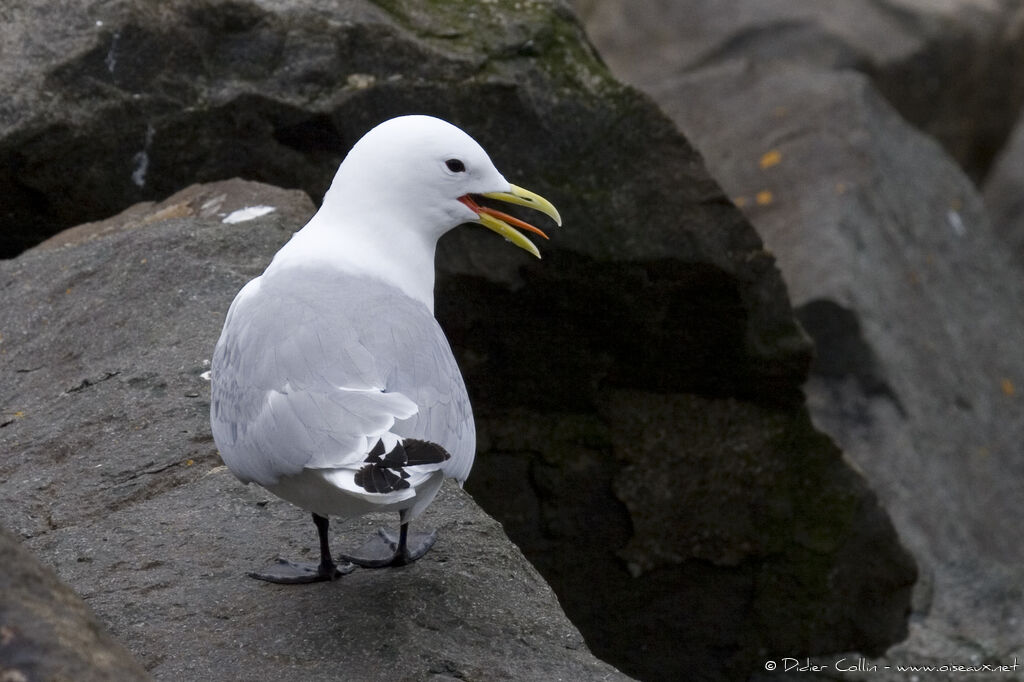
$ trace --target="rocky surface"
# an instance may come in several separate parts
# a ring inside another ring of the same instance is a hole
[[[243,486],[220,463],[208,428],[208,382],[203,376],[225,309],[240,283],[254,275],[313,209],[304,194],[236,181],[190,188],[160,204],[127,212],[125,229],[81,230],[62,246],[42,247],[2,265],[5,299],[3,356],[15,379],[2,404],[18,408],[1,433],[5,452],[2,492],[5,521],[79,593],[157,679],[421,679],[425,676],[470,679],[628,679],[589,654],[580,635],[563,614],[552,591],[493,521],[455,487],[447,488],[424,521],[437,526],[442,538],[429,557],[404,570],[354,573],[337,582],[296,589],[251,581],[244,574],[279,555],[299,557],[315,551],[316,536],[307,515],[257,488]],[[254,221],[225,224],[226,210],[255,196],[276,210]],[[334,529],[336,547],[350,546],[387,519],[374,519]],[[204,214],[218,199],[225,210]]]
[[[906,119],[941,142],[975,181],[983,179],[1015,122],[1024,99],[1024,82],[1017,76],[1024,65],[1024,7],[1019,0],[851,0],[833,3],[818,3],[795,0],[575,0],[576,5],[602,55],[617,75],[646,89],[672,76],[740,58],[761,63],[797,64],[830,70],[855,70],[864,73]]]
[[[820,677],[905,680],[895,665],[1008,665],[1022,656],[1020,589],[1023,536],[1016,520],[1024,469],[1019,458],[1024,429],[1019,396],[1024,364],[1018,349],[1024,336],[1024,282],[1001,237],[1013,241],[1009,218],[1020,186],[1014,185],[1015,145],[1008,147],[989,182],[989,206],[1004,207],[1002,236],[993,227],[979,194],[961,169],[937,143],[908,124],[884,97],[893,98],[875,74],[863,75],[807,51],[781,49],[767,59],[754,40],[734,41],[729,52],[703,62],[647,62],[632,75],[626,67],[640,59],[614,40],[603,41],[597,25],[598,44],[624,77],[636,76],[702,152],[711,171],[760,232],[779,263],[804,327],[816,341],[816,357],[807,389],[813,421],[836,439],[878,492],[922,570],[908,639],[874,662],[880,669],[838,672],[835,657],[818,660]],[[953,2],[918,8],[921,13],[945,15],[954,25],[935,24],[948,38],[973,29],[979,16],[1003,22],[1008,33],[1019,28],[1010,19],[1020,4]],[[873,3],[874,10],[842,25],[844,33],[879,31],[875,61],[883,60],[888,35],[877,24],[878,10],[905,3]],[[1000,112],[978,121],[969,98],[952,111],[966,128],[990,126]],[[786,34],[766,16],[750,17],[752,4],[737,3],[748,9],[749,35]],[[652,35],[703,31],[699,12]],[[807,35],[820,36],[820,24],[839,20],[836,7],[821,8]],[[774,13],[808,13],[805,3],[772,3]],[[921,62],[932,73],[942,73],[943,60]],[[659,3],[636,3],[631,11],[662,9]],[[1017,679],[1019,671],[995,671],[995,679]],[[952,671],[938,679],[963,679],[972,673]],[[594,8],[595,16],[619,6],[612,2]],[[904,36],[894,44],[911,49],[915,43]],[[996,42],[985,59],[995,59],[1002,47]],[[972,154],[982,154],[984,143],[976,137]]]
[[[48,568],[40,564],[15,536],[0,527],[0,553],[3,557],[4,567],[0,572],[0,678],[6,682],[28,682],[32,680],[79,680],[86,682],[109,680],[147,680],[152,679],[122,645],[113,640],[82,600]]]
[[[991,216],[994,230],[1006,242],[1018,265],[1024,265],[1024,193],[1022,189],[1024,185],[1024,115],[1018,122],[1008,143],[999,156],[983,187],[985,203]]]
[[[4,62],[2,79],[16,91],[4,113],[0,152],[15,188],[4,219],[17,222],[23,242],[85,218],[101,217],[194,183],[241,175],[321,194],[348,145],[383,117],[416,111],[448,117],[482,141],[506,176],[555,200],[567,222],[543,248],[545,260],[531,263],[483,230],[459,229],[440,244],[437,309],[466,375],[481,427],[480,453],[468,489],[530,555],[595,653],[636,677],[743,679],[770,653],[879,652],[903,636],[915,570],[865,481],[809,422],[801,391],[811,355],[770,252],[704,168],[701,158],[651,101],[609,77],[563,4],[525,1],[511,17],[495,2],[461,7],[394,2],[325,9],[316,3],[178,2],[161,5],[114,1],[10,9],[21,67]],[[198,678],[245,666],[254,679],[336,674],[340,660],[367,679],[435,674],[466,678],[571,679],[617,674],[591,657],[545,587],[493,524],[454,489],[431,508],[448,544],[408,571],[352,575],[337,584],[344,608],[320,594],[250,585],[240,573],[273,555],[305,552],[314,540],[303,514],[235,483],[220,467],[206,424],[205,365],[230,298],[313,209],[302,196],[248,186],[198,185],[181,195],[75,231],[0,266],[5,305],[0,317],[5,452],[0,489],[6,524],[81,594],[157,678]],[[252,222],[223,224],[228,212],[254,201],[280,208]],[[367,528],[356,524],[339,532],[346,543]]]

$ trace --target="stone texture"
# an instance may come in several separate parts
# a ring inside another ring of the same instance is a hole
[[[241,175],[320,195],[349,144],[382,118],[415,111],[448,117],[482,141],[506,176],[555,200],[567,222],[533,263],[483,230],[458,229],[440,244],[437,311],[463,367],[481,425],[480,455],[468,489],[510,532],[554,587],[593,650],[630,674],[679,678],[699,666],[712,680],[746,676],[764,651],[822,653],[840,648],[878,651],[902,636],[914,569],[873,495],[831,442],[810,426],[801,392],[811,355],[770,252],[706,171],[700,157],[651,101],[611,79],[560,2],[523,2],[512,15],[500,4],[353,3],[330,8],[311,2],[173,2],[159,6],[112,0],[40,9],[25,2],[12,11],[23,63],[2,68],[15,94],[0,149],[16,191],[5,220],[46,232],[85,219],[99,218],[192,184]],[[465,521],[458,492],[437,504],[438,521],[453,550],[410,570],[441,593],[423,612],[454,613],[444,627],[367,613],[390,590],[415,601],[415,579],[358,577],[371,595],[340,614],[329,599],[283,591],[250,621],[240,609],[254,588],[237,576],[262,558],[309,547],[311,530],[301,515],[235,485],[221,470],[206,429],[204,367],[229,300],[311,210],[307,202],[231,227],[205,205],[223,191],[201,186],[163,204],[129,210],[126,230],[109,224],[84,228],[64,247],[34,250],[4,265],[1,357],[14,368],[0,395],[3,447],[10,452],[0,494],[29,545],[50,563],[105,547],[103,560],[77,562],[63,574],[160,679],[236,661],[215,651],[252,651],[269,631],[279,638],[252,662],[254,675],[286,677],[349,656],[373,680],[372,663],[398,656],[410,679],[436,668],[451,677],[481,677],[519,641],[518,655],[537,659],[517,680],[613,673],[591,659],[559,613],[548,630],[490,596],[506,574],[521,582],[507,594],[520,608],[548,613],[552,602],[515,555],[462,575],[465,557],[512,551],[495,535],[479,548],[456,532]],[[402,627],[403,652],[378,639],[326,645],[318,661],[307,624],[318,619],[345,636],[346,614],[359,614],[376,634]],[[118,578],[131,581],[131,609],[120,617],[107,590]],[[484,616],[444,599],[479,594]],[[680,525],[659,543],[660,525],[674,513]],[[192,560],[208,582],[182,581]],[[430,657],[437,647],[461,652],[448,663]],[[258,204],[293,205],[285,196]],[[77,493],[62,493],[70,475]]]
[[[159,202],[145,202],[134,205],[112,217],[69,228],[43,241],[37,248],[44,249],[80,244],[123,231],[140,228],[153,223],[182,218],[215,219],[230,222],[244,222],[247,216],[242,214],[247,208],[260,208],[269,213],[279,211],[278,205],[289,207],[286,219],[300,225],[316,211],[316,207],[306,194],[299,190],[284,190],[256,182],[231,180],[190,186]]]
[[[816,356],[807,390],[814,423],[833,436],[868,478],[922,567],[908,639],[875,662],[880,670],[838,671],[834,664],[845,655],[816,659],[822,679],[904,680],[907,675],[884,665],[1010,665],[1021,656],[1020,562],[1021,532],[1015,520],[1021,477],[1020,344],[1024,337],[1016,230],[1019,205],[1019,129],[998,158],[984,189],[993,224],[973,187],[953,160],[893,110],[937,137],[976,180],[984,176],[1010,121],[1019,119],[1019,78],[1001,95],[988,88],[1019,68],[1023,11],[1019,2],[893,2],[811,4],[795,2],[675,3],[598,1],[580,4],[602,55],[623,78],[644,85],[701,151],[711,171],[764,237],[787,281],[803,327],[815,338]],[[934,672],[938,679],[962,679],[972,673]],[[617,12],[628,12],[637,21],[614,23]],[[992,679],[1016,679],[1020,674],[1009,669]],[[898,79],[900,72],[922,74],[918,79]],[[933,106],[929,117],[913,101]]]
[[[27,682],[31,680],[46,680],[56,682],[116,680],[147,680],[151,679],[139,663],[118,643],[105,630],[82,600],[48,568],[44,566],[9,532],[0,527],[0,553],[3,557],[4,568],[0,572],[0,678],[6,682]]]
[[[792,0],[578,0],[574,1],[604,59],[618,76],[647,90],[671,76],[743,58],[758,63],[798,64],[829,70],[856,70],[865,74],[907,120],[936,138],[977,183],[984,178],[1014,124],[1024,99],[1024,82],[1018,76],[1024,63],[1024,6],[1019,0],[855,0],[821,3]]]
[[[967,491],[988,490],[1009,505],[1014,484],[1006,480],[1023,423],[1017,417],[1012,392],[1002,383],[1022,373],[1012,350],[1024,328],[1024,317],[1014,304],[1022,287],[992,231],[978,194],[955,165],[932,142],[905,125],[861,77],[789,69],[780,70],[737,63],[668,85],[661,95],[666,107],[701,144],[709,163],[738,202],[764,231],[809,330],[838,331],[832,343],[842,352],[818,346],[822,364],[845,360],[847,367],[822,367],[822,375],[837,384],[849,378],[858,392],[889,404],[892,416],[916,429],[908,439],[929,456],[902,454],[907,464],[917,461],[920,469],[906,475],[919,483],[908,489],[908,481],[889,481],[891,493],[914,497],[918,485],[938,489],[958,470],[958,483]],[[973,504],[970,495],[963,495],[952,518],[964,537],[978,538],[985,550],[1015,560],[1019,549],[1003,540],[1016,526],[1012,518]],[[870,426],[871,414],[863,424],[842,419],[843,412],[856,414],[864,405],[837,405],[833,432],[847,445],[856,428]],[[851,309],[860,325],[844,330],[837,321]],[[858,340],[871,352],[861,357],[842,344]],[[770,193],[771,202],[757,203],[761,192]],[[830,310],[819,307],[822,299],[837,306]],[[725,118],[731,124],[726,131],[717,124]]]
[[[1018,265],[1024,265],[1024,184],[1024,115],[1018,122],[1010,139],[998,158],[983,187],[985,204],[992,218],[993,228],[1008,247]]]
[[[244,573],[276,557],[312,555],[317,539],[307,515],[257,488],[241,485],[219,461],[208,427],[208,382],[202,377],[226,307],[240,284],[258,272],[294,227],[307,218],[312,204],[304,195],[249,183],[229,182],[187,189],[161,205],[126,213],[133,226],[75,243],[40,248],[2,264],[5,299],[3,356],[16,384],[3,394],[3,406],[18,408],[1,433],[6,453],[0,489],[7,522],[77,590],[112,632],[132,650],[156,679],[419,679],[429,675],[468,679],[629,679],[593,657],[560,608],[552,591],[493,521],[456,487],[447,487],[424,521],[437,526],[442,539],[427,558],[404,570],[358,572],[333,583],[295,589],[252,581]],[[224,225],[222,215],[166,217],[169,209],[203,197],[222,197],[226,207],[256,196],[276,211],[253,221]],[[334,530],[336,547],[352,546],[386,519],[365,519]]]
[[[909,641],[889,651],[890,659],[901,663],[1000,662],[1024,647],[1016,624],[1024,615],[1016,598],[1024,537],[1015,519],[1024,473],[1018,455],[1024,428],[1017,391],[1024,368],[1018,348],[1024,336],[1024,284],[990,225],[981,200],[969,180],[934,142],[906,125],[862,76],[737,62],[667,81],[655,95],[701,148],[711,169],[764,235],[789,284],[801,321],[816,341],[817,358],[807,390],[814,422],[834,437],[876,488],[924,571]]]
[[[616,390],[605,395],[598,416],[567,418],[535,413],[479,419],[488,463],[467,486],[483,502],[508,493],[508,481],[528,478],[533,489],[515,489],[503,525],[560,594],[561,602],[577,623],[588,623],[587,640],[596,651],[613,651],[620,666],[643,679],[685,679],[687,671],[700,670],[705,679],[744,679],[763,664],[765,652],[840,651],[856,646],[878,652],[905,635],[904,613],[892,607],[906,599],[914,572],[905,558],[878,552],[875,538],[888,538],[889,520],[874,501],[850,495],[860,485],[858,474],[837,465],[838,450],[800,414],[730,399]]]

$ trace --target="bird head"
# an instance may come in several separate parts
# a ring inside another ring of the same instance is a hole
[[[373,128],[356,143],[340,167],[325,202],[333,201],[350,207],[360,205],[367,211],[378,210],[393,223],[414,225],[435,241],[444,233],[463,223],[478,223],[497,233],[517,246],[540,258],[538,249],[519,229],[548,238],[539,228],[487,205],[487,200],[529,207],[547,215],[561,226],[561,218],[553,205],[538,194],[509,183],[496,168],[486,152],[473,138],[452,124],[430,116],[413,115],[390,119]]]

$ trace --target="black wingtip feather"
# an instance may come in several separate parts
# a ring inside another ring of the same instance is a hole
[[[450,454],[442,447],[435,443],[414,439],[405,439],[404,444],[408,466],[440,463],[450,459]]]
[[[378,440],[365,459],[366,464],[356,472],[354,479],[356,485],[371,493],[386,493],[408,488],[410,484],[406,481],[410,476],[403,467],[441,463],[449,459],[451,455],[442,447],[432,442],[415,439],[405,439],[385,454],[383,440]]]
[[[408,488],[409,484],[402,476],[375,464],[367,464],[356,472],[354,479],[356,484],[371,493],[389,493],[394,491]]]

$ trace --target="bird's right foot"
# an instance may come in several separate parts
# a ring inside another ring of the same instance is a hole
[[[306,562],[293,562],[280,557],[276,562],[259,571],[248,572],[248,576],[257,579],[280,584],[303,584],[334,580],[355,570],[356,566],[349,562],[345,561],[339,564],[333,562],[329,564]]]

